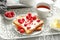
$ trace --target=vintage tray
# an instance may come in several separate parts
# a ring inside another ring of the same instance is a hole
[[[44,30],[40,33],[36,35],[21,35],[15,31],[14,27],[13,29],[12,21],[6,20],[3,16],[3,14],[0,14],[0,37],[4,39],[11,39],[24,38],[36,37],[41,36],[47,35],[60,34],[60,32],[58,31],[52,30],[49,26],[49,22],[48,24],[49,20],[47,19],[50,17],[45,18],[41,18],[44,20]],[[24,14],[28,12],[38,12],[33,8],[22,8],[18,9],[10,9],[16,12],[15,13],[17,14],[17,16],[21,14]],[[58,10],[60,9],[54,8]],[[56,10],[54,12],[58,12]],[[54,14],[55,13],[53,13],[53,14]]]

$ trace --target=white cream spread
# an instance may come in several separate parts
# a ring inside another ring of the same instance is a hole
[[[27,27],[32,27],[30,29],[33,29],[37,27],[37,25],[38,25],[43,22],[42,21],[39,22],[37,22],[38,19],[35,20],[33,20],[33,22],[30,23],[30,24],[28,24],[30,21],[27,22],[27,20],[26,17],[24,17],[25,20],[23,24],[21,24],[24,29],[27,29]],[[24,26],[24,24],[28,24],[27,26]],[[25,23],[26,22],[26,23]]]

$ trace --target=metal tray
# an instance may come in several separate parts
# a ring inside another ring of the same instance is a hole
[[[47,35],[60,34],[60,32],[58,31],[57,31],[50,29],[47,17],[45,20],[45,18],[41,18],[43,19],[45,23],[44,24],[44,29],[40,34],[34,35],[21,35],[15,31],[12,25],[12,21],[6,20],[3,16],[3,14],[0,14],[0,36],[4,39],[11,39],[24,38],[37,37]],[[16,12],[15,13],[17,14],[17,16],[21,14],[24,14],[28,12],[38,12],[33,8],[22,8],[18,9],[10,9]],[[56,8],[55,7],[55,9],[56,9]],[[57,10],[58,10],[58,9],[57,8]],[[55,12],[55,11],[54,10],[54,12]],[[57,12],[57,11],[56,10],[56,12]]]

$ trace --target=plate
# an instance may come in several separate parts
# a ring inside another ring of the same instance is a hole
[[[39,34],[43,31],[44,27],[43,29],[44,26],[43,24],[42,29],[41,31],[36,31],[31,34],[29,34],[30,35],[35,35]],[[15,26],[12,22],[13,28],[14,26],[15,31],[21,35],[28,35],[28,34],[24,33],[22,34],[18,31],[17,30],[15,27]],[[21,15],[17,15],[20,16],[25,16],[27,14],[19,14]],[[32,14],[38,16],[37,13],[33,12],[30,13],[34,13]]]
[[[42,30],[40,31],[32,32],[34,33],[30,34],[28,34],[32,36],[35,35],[39,34],[43,31],[43,27],[45,26],[42,26]],[[16,32],[20,34],[21,35],[27,35],[26,33],[22,34],[18,31],[16,30],[18,29],[14,28]],[[13,27],[15,27],[14,25]]]
[[[60,28],[57,28],[55,25],[54,27],[54,22],[56,22],[58,18],[59,21],[60,19],[58,15],[55,16],[52,16],[49,20],[50,28],[55,30],[60,31]]]
[[[49,22],[50,28],[56,31],[60,31],[60,28],[58,28],[55,26],[51,26],[51,24],[55,21],[53,20],[60,19],[60,8],[58,8],[55,6],[53,7],[55,7],[53,11],[53,16],[52,16],[48,18],[47,18]]]

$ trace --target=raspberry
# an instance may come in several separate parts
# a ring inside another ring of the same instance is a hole
[[[11,18],[12,17],[11,13],[8,13],[8,17]]]
[[[12,10],[11,14],[13,18],[14,16],[15,15],[13,11]]]
[[[26,15],[26,19],[29,19],[28,15],[27,17]]]
[[[30,20],[32,16],[31,13],[28,13],[27,17],[26,15],[26,19]]]
[[[22,19],[23,23],[25,20],[23,17]]]
[[[13,18],[15,15],[12,15]]]
[[[19,26],[17,27],[18,31],[23,28],[20,26]]]
[[[33,16],[33,20],[36,20],[36,16]]]
[[[13,17],[14,17],[14,13],[15,12],[9,11],[4,14],[5,16],[10,18]]]
[[[39,18],[37,21],[38,22],[40,22]]]
[[[24,29],[20,29],[19,31],[20,33],[24,33],[25,32]]]
[[[18,19],[18,22],[21,24],[24,22],[20,19]]]
[[[7,17],[8,17],[8,13],[3,14]]]
[[[27,27],[27,29],[30,29],[32,27]]]
[[[31,18],[31,16],[26,16],[26,19],[30,20]]]
[[[13,11],[9,12],[13,15],[14,15],[14,12]]]
[[[31,13],[28,13],[28,16],[31,16]]]
[[[27,24],[24,24],[24,26],[27,26]]]

